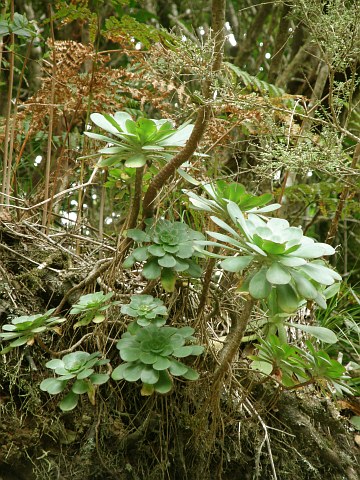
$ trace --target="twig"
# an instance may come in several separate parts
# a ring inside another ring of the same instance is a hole
[[[55,356],[60,356],[69,353],[73,351],[79,346],[80,346],[83,341],[90,337],[94,335],[94,332],[90,332],[90,333],[85,334],[80,340],[67,349],[59,352],[53,352],[51,353]]]
[[[66,292],[66,293],[58,306],[53,314],[55,315],[61,312],[62,309],[69,297],[76,291],[84,288],[95,281],[103,272],[107,270],[111,263],[113,259],[110,258],[106,259],[102,259],[98,261],[93,269],[86,278]]]
[[[273,480],[277,480],[277,475],[273,458],[271,449],[270,440],[268,432],[268,428],[267,426],[248,398],[244,398],[244,407],[248,412],[251,415],[255,414],[263,428],[264,432],[264,439],[259,449],[258,457],[258,461],[260,461],[260,456],[262,447],[264,443],[266,443],[270,461],[270,463],[273,475]],[[258,479],[258,474],[257,477]]]
[[[76,186],[70,188],[62,191],[55,195],[51,198],[47,199],[32,206],[28,207],[23,207],[12,205],[12,208],[18,209],[24,211],[30,211],[47,203],[68,193],[70,193],[79,189],[84,188],[94,183],[93,180],[97,172],[98,168],[99,167],[95,167],[89,179],[86,183]],[[0,206],[9,206],[6,204],[0,204]]]
[[[194,44],[199,45],[199,39],[182,23],[178,18],[171,14],[168,14],[169,19],[176,25],[177,25],[182,32],[183,33],[191,40]]]
[[[208,260],[205,271],[202,291],[200,296],[199,303],[197,311],[197,318],[199,319],[203,312],[208,294],[211,282],[212,274],[213,271],[216,263],[216,258],[213,257]],[[219,253],[217,252],[221,249],[219,247],[215,247],[213,251],[215,253]]]
[[[51,166],[52,146],[53,120],[54,122],[54,107],[50,106],[49,110],[49,114],[48,137],[46,158],[45,173],[44,196],[44,200],[47,200],[49,196],[50,170]],[[56,66],[55,40],[54,31],[54,27],[52,19],[52,10],[49,5],[50,29],[51,33],[52,51],[52,67],[50,101],[53,105],[55,98],[55,88]],[[48,217],[48,207],[46,202],[43,206],[42,221],[42,226],[46,228],[46,233],[48,233],[49,224],[50,218],[50,214]],[[52,201],[52,198],[49,199]]]
[[[3,164],[3,169],[2,188],[0,198],[0,207],[4,206],[9,207],[9,202],[8,196],[10,193],[11,165],[12,156],[9,148],[10,132],[12,101],[12,93],[14,81],[14,55],[15,37],[13,32],[10,35],[9,62],[9,74],[7,102],[5,125],[4,155]],[[14,0],[11,0],[11,7],[10,20],[13,21],[14,17]],[[4,201],[6,205],[2,205]]]

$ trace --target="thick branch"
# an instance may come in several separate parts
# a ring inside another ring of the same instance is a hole
[[[210,114],[211,108],[209,104],[205,104],[199,109],[193,131],[184,148],[162,169],[158,173],[152,180],[145,195],[143,202],[143,218],[149,218],[153,216],[154,206],[155,200],[162,186],[173,176],[176,171],[184,162],[188,161],[195,151],[205,131]],[[213,0],[212,5],[212,27],[215,43],[214,60],[211,68],[211,72],[217,72],[221,66],[223,46],[224,44],[224,30],[225,16],[226,0]],[[205,101],[209,99],[211,94],[210,89],[210,83],[209,79],[205,79],[202,90]]]
[[[212,69],[213,72],[219,71],[221,67],[225,37],[224,34],[225,14],[226,6],[226,0],[213,0],[212,5],[212,31],[214,36],[215,44],[215,54]]]
[[[154,208],[154,202],[158,192],[166,182],[184,162],[188,160],[195,151],[203,135],[209,116],[210,110],[210,106],[203,106],[200,110],[197,117],[194,128],[190,137],[185,146],[176,156],[172,158],[170,162],[165,165],[152,180],[145,195],[143,202],[143,217],[148,218],[152,217]]]
[[[130,229],[135,228],[137,221],[140,209],[141,202],[142,184],[144,170],[144,166],[136,169],[135,187],[133,196],[131,208],[128,219],[127,228]]]
[[[252,310],[255,304],[255,300],[249,296],[245,303],[242,311],[236,322],[233,321],[231,330],[227,337],[223,348],[220,353],[220,363],[214,373],[214,382],[215,382],[221,379],[231,364],[238,351],[251,315]]]

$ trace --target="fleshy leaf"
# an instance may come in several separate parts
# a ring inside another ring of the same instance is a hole
[[[84,380],[76,380],[72,386],[71,390],[76,394],[82,394],[86,393],[89,389],[90,385],[90,383]]]
[[[104,115],[97,113],[93,113],[90,115],[90,119],[94,122],[93,123],[104,130],[114,134],[119,133],[119,130],[113,126],[111,122],[104,117]]]
[[[160,371],[159,374],[159,379],[157,383],[155,385],[155,391],[162,394],[168,393],[172,388],[172,382],[170,377],[166,371]]]
[[[163,267],[170,268],[174,267],[176,265],[176,261],[174,257],[172,255],[166,254],[165,255],[160,258],[159,257],[158,264]]]
[[[150,259],[145,265],[142,271],[143,276],[148,279],[151,280],[160,277],[161,273],[161,268],[158,264],[157,260],[153,259]]]
[[[127,232],[127,237],[131,238],[135,241],[139,243],[149,241],[149,237],[148,236],[144,231],[137,229],[129,229]]]
[[[139,380],[141,376],[144,366],[140,363],[129,363],[122,366],[123,365],[119,366],[124,368],[118,370],[118,366],[114,371],[112,375],[112,378],[116,380],[117,379],[121,378],[121,377],[128,381],[133,382]],[[115,373],[116,370],[117,372]]]
[[[187,372],[183,374],[182,373],[182,377],[188,380],[193,380],[193,381],[198,379],[199,377],[199,373],[195,370],[189,367],[188,366]]]
[[[287,313],[291,313],[297,310],[299,304],[299,300],[294,290],[290,284],[280,285],[276,286],[278,304],[283,311]]]
[[[159,356],[157,360],[152,366],[155,370],[164,370],[168,368],[172,365],[172,363],[167,357],[163,357]]]
[[[114,380],[120,380],[124,378],[123,373],[123,372],[125,368],[129,364],[124,363],[115,368],[112,373],[111,376]],[[140,378],[141,371],[140,373],[138,378]]]
[[[144,384],[143,385],[141,391],[141,395],[144,396],[149,396],[153,394],[155,390],[154,385]]]
[[[220,263],[220,266],[225,270],[231,272],[240,272],[249,266],[251,262],[252,262],[254,257],[252,256],[238,256],[236,257],[229,257],[224,260]]]
[[[137,260],[135,261],[141,262],[145,261],[149,258],[148,247],[144,246],[146,247],[139,247],[134,250],[132,254],[132,256]]]
[[[172,360],[169,369],[170,373],[175,376],[181,376],[185,374],[188,370],[188,367],[182,363],[175,360]]]
[[[305,332],[313,336],[321,341],[325,343],[332,344],[337,343],[338,339],[335,333],[331,330],[327,328],[316,326],[309,325],[295,324],[288,322],[286,324],[290,326]]]
[[[159,371],[152,368],[152,366],[144,366],[142,370],[141,376],[141,380],[143,383],[150,384],[156,384],[159,379]]]
[[[128,157],[125,161],[125,166],[128,167],[135,168],[139,168],[145,165],[146,161],[146,157],[144,154],[138,153]]]
[[[176,275],[173,270],[172,270],[168,268],[164,268],[161,273],[161,283],[165,291],[169,292],[173,292],[175,288],[176,280]]]
[[[66,380],[62,380],[54,378],[48,378],[44,380],[40,383],[40,388],[42,391],[46,391],[50,394],[54,395],[59,393],[63,391],[66,386],[67,382]]]
[[[78,402],[79,396],[71,391],[64,397],[64,399],[60,402],[59,406],[62,411],[68,411],[72,410],[76,407]]]
[[[291,280],[291,276],[287,269],[277,262],[273,262],[267,271],[266,276],[267,280],[271,283],[277,285],[282,284],[288,284]]]
[[[109,375],[107,374],[101,374],[93,373],[89,378],[92,384],[95,385],[101,385],[105,383],[109,380]]]
[[[249,292],[251,296],[255,299],[260,299],[267,298],[270,294],[272,288],[266,277],[267,269],[263,268],[254,275],[250,281],[249,286]]]
[[[294,279],[295,283],[296,289],[301,296],[302,297],[306,299],[314,300],[317,296],[318,292],[315,286],[304,276],[299,273],[295,271],[291,273]]]
[[[322,265],[315,263],[309,263],[300,267],[299,266],[299,270],[304,271],[306,274],[317,282],[324,285],[332,285],[335,279],[342,279],[337,273],[326,267]]]

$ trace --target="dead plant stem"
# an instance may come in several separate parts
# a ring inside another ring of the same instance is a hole
[[[14,59],[15,37],[13,32],[10,35],[9,62],[9,76],[7,98],[5,125],[4,155],[3,162],[3,181],[0,199],[0,211],[2,210],[1,206],[4,202],[6,206],[10,206],[10,201],[9,197],[10,193],[11,165],[12,156],[9,151],[10,131],[12,104],[12,93],[14,81]],[[11,21],[13,21],[14,15],[14,0],[11,0]]]
[[[50,172],[51,167],[52,145],[53,124],[54,118],[54,109],[53,105],[55,100],[55,89],[56,67],[55,39],[52,18],[52,14],[51,7],[49,7],[50,27],[51,32],[52,50],[52,64],[51,87],[50,100],[49,115],[48,136],[46,158],[45,174],[44,193],[44,200],[48,200],[49,194]],[[42,221],[42,226],[46,228],[46,233],[48,233],[49,223],[50,216],[48,218],[49,209],[47,204],[44,204],[43,208]]]

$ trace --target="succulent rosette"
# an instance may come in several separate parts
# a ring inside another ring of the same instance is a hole
[[[59,406],[61,410],[66,411],[72,410],[77,406],[79,395],[87,393],[90,400],[94,405],[95,401],[95,386],[100,385],[107,382],[109,378],[108,374],[95,373],[94,367],[102,366],[109,363],[109,359],[101,359],[101,354],[97,352],[91,354],[83,351],[76,351],[66,355],[61,359],[53,359],[46,363],[46,367],[53,370],[57,377],[44,379],[40,385],[40,389],[53,395],[61,393],[66,387],[69,381],[74,380],[70,390],[60,403]]]
[[[142,395],[149,395],[154,392],[167,393],[173,388],[172,376],[180,376],[189,380],[194,380],[198,379],[198,373],[194,370],[175,358],[184,358],[193,355],[200,355],[203,351],[203,346],[192,344],[196,339],[192,336],[194,329],[190,327],[175,328],[166,326],[158,327],[153,324],[138,330],[135,335],[125,332],[117,344],[121,357],[124,362],[113,371],[112,376],[114,380],[124,379],[131,382],[141,380],[143,384]]]
[[[266,193],[259,196],[254,195],[246,191],[245,187],[241,184],[235,182],[229,183],[224,180],[219,180],[214,183],[203,183],[202,188],[206,196],[201,196],[190,190],[184,190],[190,201],[192,208],[205,211],[210,212],[222,217],[228,218],[227,206],[229,200],[233,202],[244,212],[263,213],[271,212],[280,208],[280,204],[274,204],[266,205],[271,201],[273,197],[270,193]]]
[[[305,300],[313,300],[321,307],[326,308],[327,287],[331,286],[337,281],[341,281],[341,276],[329,267],[319,258],[335,254],[334,248],[324,243],[320,243],[311,238],[304,235],[301,227],[292,227],[286,220],[278,218],[269,219],[256,214],[250,213],[246,217],[235,202],[228,201],[227,211],[237,231],[218,217],[211,217],[215,223],[228,233],[206,232],[219,242],[198,242],[200,246],[209,245],[216,245],[234,253],[221,261],[220,266],[229,272],[240,272],[247,271],[240,289],[249,292],[254,299],[267,299],[276,290],[277,303],[281,311],[290,313],[296,310],[301,302]]]
[[[11,342],[8,347],[2,349],[0,353],[4,354],[8,352],[13,348],[27,344],[28,345],[32,345],[38,336],[49,330],[60,331],[57,325],[66,321],[66,318],[54,317],[52,315],[56,309],[52,309],[43,314],[26,315],[13,318],[10,324],[5,324],[0,328],[4,331],[0,333],[0,338]]]
[[[122,306],[121,309],[121,313],[125,314],[131,317],[135,318],[136,323],[140,326],[145,327],[151,324],[153,325],[160,326],[165,325],[167,316],[168,316],[167,309],[161,300],[150,295],[139,294],[141,295],[132,295],[130,303]]]
[[[123,264],[124,268],[129,268],[133,266],[135,262],[145,262],[142,272],[143,276],[149,280],[154,279],[161,278],[161,282],[165,290],[170,292],[174,290],[177,274],[181,272],[186,274],[191,277],[199,277],[203,272],[192,257],[198,255],[196,247],[195,241],[203,238],[202,234],[193,230],[184,223],[180,222],[173,222],[163,219],[161,219],[156,222],[148,221],[145,231],[134,229],[128,230],[127,235],[137,243],[146,244],[135,249]]]
[[[108,145],[101,149],[92,157],[102,155],[98,166],[105,167],[116,167],[124,162],[126,167],[139,168],[144,166],[147,161],[162,160],[171,159],[180,147],[184,146],[192,131],[193,125],[186,123],[182,125],[178,128],[174,129],[172,122],[165,119],[158,120],[145,118],[139,118],[137,121],[133,120],[130,114],[126,112],[117,112],[113,115],[96,113],[93,113],[89,116],[94,124],[112,135],[112,137],[87,131],[83,133],[92,139],[104,142]]]

